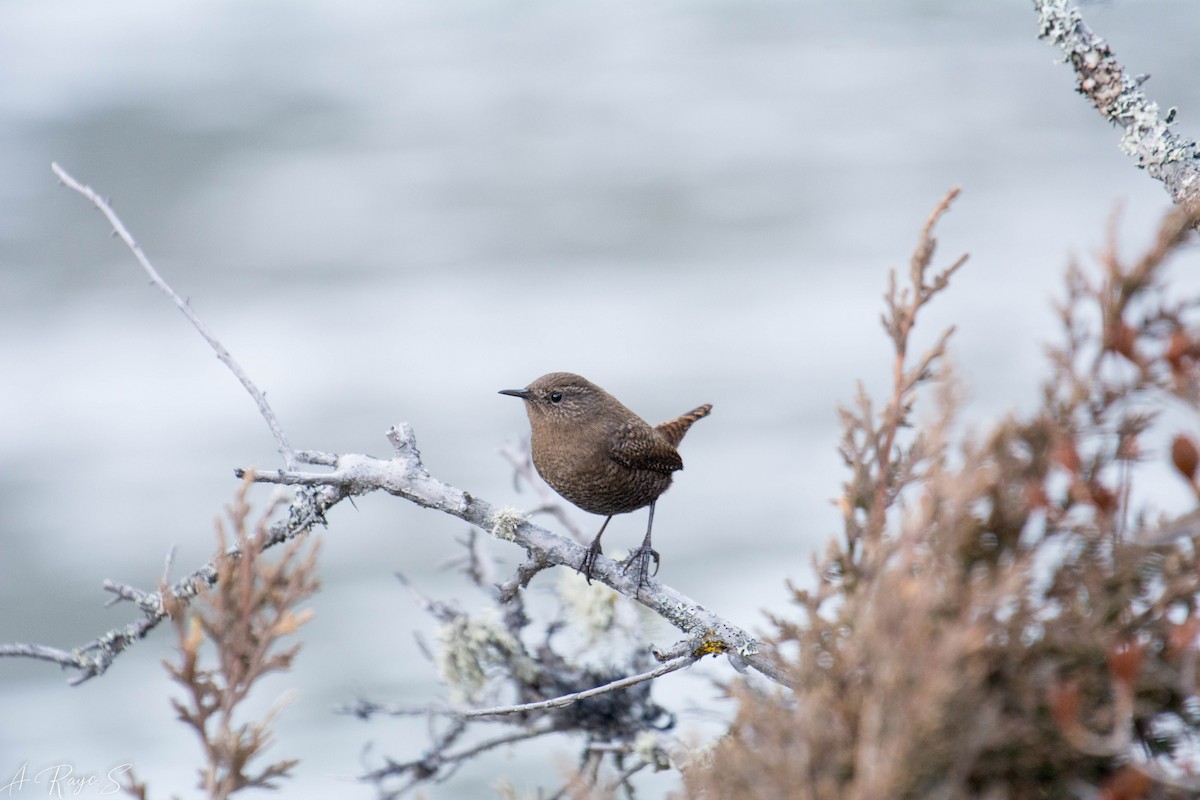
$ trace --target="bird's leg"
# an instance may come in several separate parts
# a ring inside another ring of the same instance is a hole
[[[577,571],[584,576],[588,583],[591,584],[591,573],[594,566],[596,557],[602,553],[600,543],[601,537],[608,523],[612,519],[612,515],[608,516],[589,546]]]
[[[646,534],[641,546],[631,552],[622,563],[622,572],[627,571],[636,561],[639,566],[638,590],[645,584],[647,575],[656,575],[659,567],[660,557],[658,552],[651,547],[651,536],[654,512],[655,502],[651,502],[649,506],[649,520]],[[654,563],[654,571],[649,573],[649,562],[652,558]]]

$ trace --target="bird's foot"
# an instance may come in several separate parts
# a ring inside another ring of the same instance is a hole
[[[587,549],[577,571],[584,576],[589,585],[591,582],[592,571],[595,565],[595,561],[598,556],[602,554],[601,548],[598,541],[599,536]]]
[[[621,563],[623,573],[627,573],[630,568],[636,563],[638,567],[638,591],[646,584],[647,578],[655,576],[659,570],[660,557],[659,553],[648,545],[644,544],[632,551]],[[653,572],[649,570],[651,560],[653,560]]]

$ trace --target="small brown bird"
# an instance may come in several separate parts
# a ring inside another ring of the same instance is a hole
[[[707,403],[673,420],[652,426],[598,386],[577,375],[561,371],[543,375],[524,389],[499,392],[524,399],[531,427],[532,460],[539,474],[561,496],[585,511],[607,517],[579,565],[579,570],[589,581],[596,557],[601,553],[600,539],[612,516],[649,506],[649,521],[644,541],[623,563],[625,571],[636,561],[640,564],[639,586],[644,584],[651,557],[656,575],[660,557],[650,545],[655,503],[671,484],[673,472],[683,469],[683,462],[676,448],[692,424],[710,413],[712,406]]]

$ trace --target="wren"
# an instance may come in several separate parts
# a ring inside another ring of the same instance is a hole
[[[601,388],[576,374],[557,372],[541,376],[524,389],[500,391],[524,400],[531,427],[532,460],[539,474],[558,494],[585,511],[607,517],[588,548],[577,570],[590,582],[592,570],[601,550],[600,539],[611,517],[649,506],[649,520],[643,543],[622,562],[623,572],[636,562],[639,566],[638,588],[644,585],[651,558],[657,575],[660,557],[650,543],[656,501],[671,484],[674,472],[684,468],[677,447],[692,424],[710,413],[712,406],[708,403],[672,420],[653,427]]]

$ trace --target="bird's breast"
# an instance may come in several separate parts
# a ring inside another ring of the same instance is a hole
[[[630,468],[619,463],[610,456],[607,441],[584,441],[559,437],[535,437],[532,443],[534,465],[542,478],[559,494],[573,504],[590,513],[605,515],[624,513],[647,506],[666,490],[672,481],[670,473]]]

